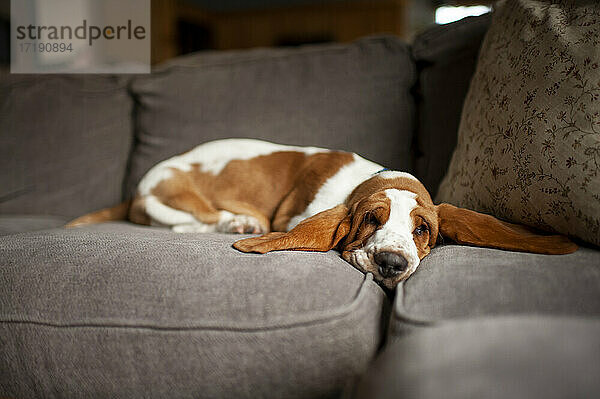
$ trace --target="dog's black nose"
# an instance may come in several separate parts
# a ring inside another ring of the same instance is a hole
[[[408,261],[402,256],[396,253],[392,252],[382,252],[375,254],[374,259],[379,267],[380,274],[384,277],[391,277],[403,272],[407,269],[408,265]]]

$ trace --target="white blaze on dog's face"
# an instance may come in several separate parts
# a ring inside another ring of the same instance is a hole
[[[399,188],[386,188],[361,200],[354,208],[353,223],[350,240],[347,241],[343,253],[343,258],[362,271],[373,273],[376,279],[389,288],[393,288],[401,281],[409,277],[418,267],[421,259],[428,255],[437,237],[437,216],[429,205],[430,201],[429,196],[423,201],[415,191]]]
[[[416,270],[420,260],[418,256],[416,245],[413,238],[413,232],[415,227],[410,213],[417,207],[416,194],[405,190],[389,189],[384,192],[390,200],[390,214],[388,219],[366,242],[362,249],[366,254],[371,254],[378,266],[378,272],[384,277],[394,277],[398,274],[404,274],[409,275]]]

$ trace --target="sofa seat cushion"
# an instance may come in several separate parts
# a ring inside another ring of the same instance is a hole
[[[68,218],[58,216],[40,215],[0,215],[0,236],[32,231],[48,229],[54,228],[62,226],[68,222]]]
[[[591,398],[600,396],[600,318],[583,318],[524,316],[507,317],[474,319],[466,321],[456,321],[443,326],[423,330],[392,342],[380,356],[359,385],[354,398],[407,398],[503,398],[526,399]]]
[[[380,343],[382,310],[386,296],[381,288],[334,253],[277,252],[266,255],[245,254],[232,249],[231,244],[240,236],[211,234],[177,234],[165,229],[141,227],[126,223],[110,223],[77,229],[59,229],[3,237],[0,241],[0,340],[4,343],[0,355],[0,397],[225,397],[334,397],[349,378],[363,371]]]
[[[392,327],[398,330],[425,322],[437,322],[452,319],[491,315],[527,313],[600,316],[600,250],[581,247],[574,253],[567,255],[543,255],[455,245],[445,245],[436,248],[423,261],[416,273],[397,287]]]

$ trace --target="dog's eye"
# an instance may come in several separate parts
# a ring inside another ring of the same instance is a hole
[[[425,224],[421,224],[423,225],[418,226],[413,232],[414,235],[420,236],[427,232],[429,232],[429,227]]]
[[[379,221],[373,213],[366,213],[364,217],[364,222],[368,224],[373,224],[378,225],[379,223]]]

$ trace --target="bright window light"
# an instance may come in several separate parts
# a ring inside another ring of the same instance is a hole
[[[482,5],[476,6],[442,6],[437,8],[435,12],[435,22],[438,24],[445,24],[457,21],[464,18],[468,16],[476,16],[484,14],[491,11],[491,7]]]

